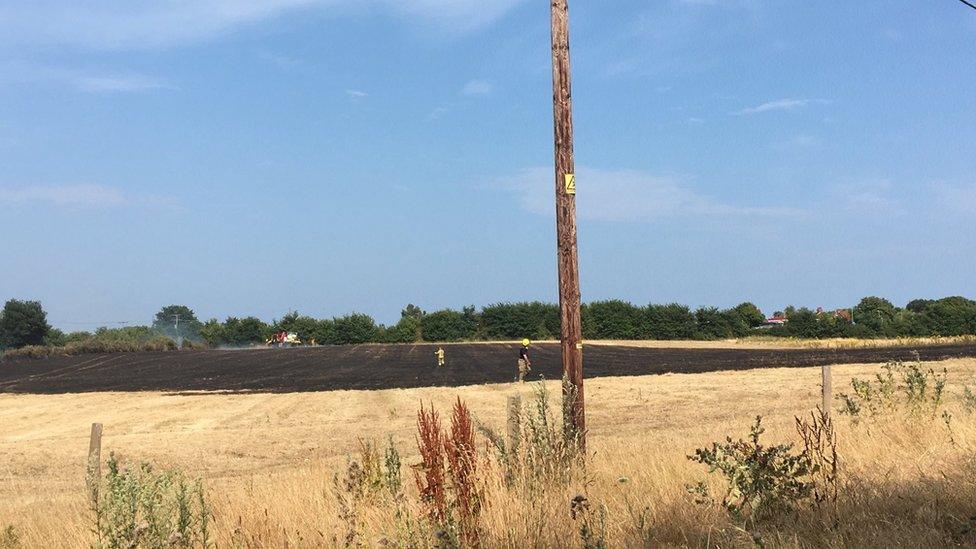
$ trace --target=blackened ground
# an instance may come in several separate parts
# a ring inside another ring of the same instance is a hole
[[[518,344],[463,344],[445,345],[447,365],[436,367],[435,344],[409,345],[361,345],[312,348],[125,353],[0,361],[0,393],[31,393],[48,394],[101,391],[153,391],[292,392],[355,389],[410,388],[428,386],[453,386],[514,381],[517,375]],[[703,372],[708,371],[850,363],[868,363],[915,359],[912,348],[816,349],[781,350],[645,348],[593,344],[584,350],[585,377],[591,377]],[[558,344],[544,343],[532,346],[533,369],[530,378],[560,379],[561,375]],[[917,349],[922,361],[976,356],[976,345],[924,346]]]

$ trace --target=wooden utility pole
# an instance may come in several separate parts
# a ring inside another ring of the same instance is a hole
[[[561,350],[563,369],[568,382],[563,387],[564,404],[570,407],[566,414],[571,423],[570,427],[580,442],[581,447],[585,448],[585,427],[579,273],[578,262],[576,212],[576,185],[574,159],[570,57],[569,53],[568,0],[551,0],[555,158],[557,240],[560,306],[561,312]]]

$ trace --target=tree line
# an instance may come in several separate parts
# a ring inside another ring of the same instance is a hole
[[[189,307],[182,305],[165,306],[156,314],[151,325],[99,329],[93,332],[65,333],[50,326],[40,302],[9,300],[0,313],[0,348],[110,344],[115,348],[126,345],[161,345],[161,340],[206,344],[213,347],[261,345],[277,331],[295,332],[302,341],[323,344],[399,343],[529,339],[542,340],[558,338],[560,331],[559,305],[540,302],[496,303],[478,310],[473,306],[427,312],[412,303],[404,308],[396,325],[380,325],[368,314],[356,313],[321,320],[294,311],[268,323],[253,316],[200,321]],[[890,337],[956,336],[976,334],[976,301],[957,296],[934,300],[916,299],[900,309],[884,298],[867,296],[851,309],[826,312],[790,306],[773,314],[786,320],[777,325],[770,325],[761,309],[748,302],[726,309],[711,307],[690,308],[679,304],[652,304],[641,306],[620,300],[590,302],[582,306],[582,326],[584,339],[635,340],[708,340],[738,338],[760,334],[782,337],[819,338],[848,337],[867,338]]]

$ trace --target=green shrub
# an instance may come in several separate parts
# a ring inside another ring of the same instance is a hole
[[[843,403],[842,413],[849,414],[857,421],[863,418],[871,418],[901,408],[911,415],[929,414],[935,418],[944,403],[944,396],[947,383],[947,370],[937,372],[933,369],[924,369],[916,356],[916,361],[907,364],[900,362],[891,362],[882,366],[882,371],[876,374],[874,381],[855,378],[851,381],[853,394],[842,393],[840,397]]]
[[[205,547],[210,546],[209,531],[211,511],[200,481],[189,482],[179,471],[157,471],[145,462],[137,468],[123,467],[112,453],[107,463],[109,469],[104,478],[96,483],[89,479],[89,494],[94,523],[93,530],[96,536],[96,547],[111,549],[142,547],[157,549],[174,547],[187,548],[196,546]]]
[[[574,465],[579,464],[584,457],[579,451],[579,440],[567,421],[567,411],[571,409],[572,401],[563,401],[562,423],[557,423],[551,410],[550,395],[543,380],[535,384],[533,400],[524,407],[519,400],[519,407],[514,413],[508,438],[477,422],[478,429],[489,441],[498,453],[499,460],[504,469],[504,475],[507,485],[533,491],[542,490],[552,484],[566,484],[572,477]]]
[[[55,328],[51,328],[44,338],[43,343],[44,346],[55,347],[62,346],[67,343],[67,335],[62,331]]]
[[[757,416],[748,440],[734,441],[728,436],[725,443],[713,443],[711,448],[700,448],[688,459],[707,465],[710,473],[718,472],[725,478],[728,488],[720,503],[735,520],[750,523],[787,511],[793,510],[800,502],[811,497],[814,491],[814,483],[809,477],[812,471],[811,460],[805,452],[793,453],[793,444],[765,445],[759,441],[764,432],[761,416]],[[710,501],[707,490],[702,482],[691,489],[699,496],[699,502]]]

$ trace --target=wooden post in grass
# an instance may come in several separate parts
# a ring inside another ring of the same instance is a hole
[[[821,409],[823,414],[828,415],[830,414],[832,403],[832,378],[831,365],[827,364],[822,366],[822,402]]]
[[[89,496],[93,505],[97,506],[99,495],[99,486],[101,478],[100,458],[101,454],[101,443],[103,427],[102,423],[93,423],[91,426],[89,450],[88,455],[88,462],[86,470],[86,481],[89,491]]]
[[[89,464],[95,468],[98,475],[100,478],[100,465],[101,441],[103,429],[103,425],[100,423],[93,423],[91,427],[89,451]]]
[[[519,394],[508,397],[507,418],[507,430],[509,445],[509,452],[514,455],[518,453],[521,436],[521,416],[522,398]]]
[[[570,58],[569,49],[568,0],[551,0],[551,20],[555,163],[555,177],[558,279],[561,329],[561,354],[564,375],[568,382],[563,391],[564,404],[572,407],[565,415],[581,449],[585,451],[585,424],[583,380],[583,351],[581,327],[576,211],[576,182],[574,156]]]

